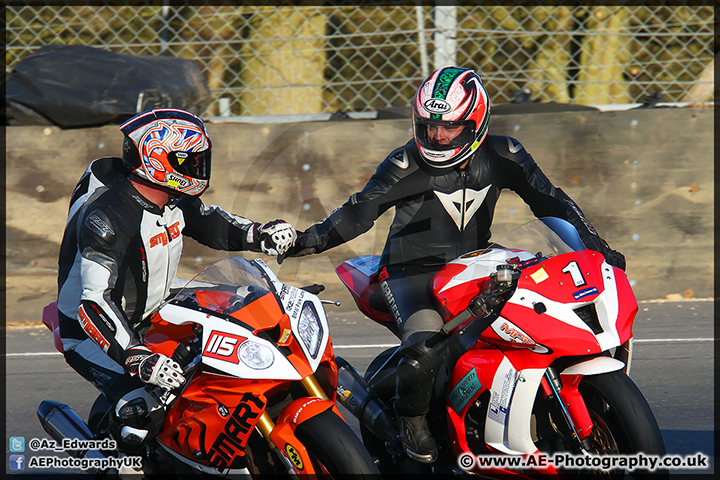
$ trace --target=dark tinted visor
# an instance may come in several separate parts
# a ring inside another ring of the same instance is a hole
[[[421,118],[416,120],[416,128],[417,140],[423,147],[438,151],[449,150],[462,147],[473,141],[475,137],[475,121],[453,122],[441,122]],[[444,145],[432,140],[429,134],[429,127],[440,126],[449,129],[464,126],[464,130],[448,144]]]
[[[209,180],[211,167],[211,149],[209,148],[201,152],[170,152],[168,159],[174,170],[179,174],[201,180]]]

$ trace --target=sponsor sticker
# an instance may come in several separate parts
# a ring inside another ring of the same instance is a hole
[[[285,452],[287,456],[293,464],[297,469],[298,471],[302,471],[304,469],[304,465],[300,456],[294,447],[289,444],[285,444]]]
[[[494,386],[488,412],[488,418],[501,424],[504,424],[507,416],[510,399],[515,387],[519,373],[507,364],[505,372],[502,378],[502,384],[498,390]],[[495,382],[499,379],[496,377]]]
[[[530,275],[536,284],[538,284],[548,279],[550,277],[549,276],[542,266],[540,269]]]
[[[478,379],[476,369],[473,368],[459,381],[451,391],[449,395],[450,402],[454,410],[459,414],[467,404],[482,387],[482,386]]]
[[[284,329],[282,334],[278,342],[278,344],[282,344],[286,343],[290,336],[292,332],[290,329]]]
[[[248,439],[265,408],[265,403],[262,398],[254,395],[250,392],[245,392],[225,424],[224,429],[216,438],[207,454],[210,465],[216,468],[221,472],[229,468],[234,468],[237,458],[245,455],[245,445]]]
[[[338,385],[337,392],[338,396],[338,400],[341,403],[353,413],[355,413],[357,406],[355,401],[355,397],[352,394],[350,390],[345,389],[342,385]]]
[[[582,290],[576,291],[578,292],[573,293],[573,297],[577,300],[591,295],[598,294],[599,292],[597,288],[598,287],[590,287]]]

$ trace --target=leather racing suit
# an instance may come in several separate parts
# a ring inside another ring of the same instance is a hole
[[[258,230],[260,224],[226,212],[216,206],[205,206],[198,197],[188,197],[171,201],[166,207],[160,208],[142,197],[126,177],[128,173],[122,158],[104,157],[91,162],[71,196],[67,222],[59,256],[58,302],[60,329],[65,357],[70,366],[101,390],[110,404],[129,404],[119,423],[146,429],[147,419],[137,418],[137,395],[143,397],[145,410],[158,411],[159,405],[145,394],[144,384],[136,375],[139,362],[152,352],[144,346],[142,335],[150,325],[149,317],[167,297],[179,263],[185,234],[205,245],[216,249],[261,251]],[[126,451],[131,451],[134,443],[141,444],[141,440],[130,435],[126,446],[114,435]],[[164,415],[162,411],[154,420],[160,422]]]
[[[553,216],[567,220],[575,226],[587,246],[603,253],[613,252],[597,233],[571,198],[552,184],[519,141],[507,136],[488,135],[468,165],[439,171],[429,168],[422,159],[413,140],[391,152],[360,192],[353,194],[348,201],[323,220],[307,229],[298,239],[298,249],[305,245],[318,253],[348,241],[370,229],[376,219],[391,207],[395,207],[395,214],[381,258],[381,286],[387,304],[395,318],[402,337],[403,353],[398,369],[395,409],[402,416],[417,416],[427,412],[434,382],[443,359],[441,350],[431,348],[438,341],[437,334],[443,324],[431,291],[430,282],[433,276],[443,265],[465,253],[487,247],[496,203],[502,190],[509,189],[517,193],[537,217]]]

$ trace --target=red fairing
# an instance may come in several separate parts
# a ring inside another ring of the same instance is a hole
[[[514,336],[515,325],[528,334],[530,340],[516,337],[516,343],[526,343],[530,342],[544,346],[552,350],[553,356],[576,355],[579,351],[586,354],[602,352],[595,337],[591,332],[574,327],[563,322],[550,319],[547,313],[543,314],[542,318],[532,309],[515,304],[507,303],[501,313],[503,318],[512,319],[512,323],[500,319],[492,326],[503,330],[503,323],[509,324],[503,331]],[[507,343],[491,327],[484,331],[482,338],[492,343]],[[530,365],[522,365],[522,368],[532,367],[533,362],[537,363],[537,355],[528,349],[526,354]],[[538,323],[542,319],[542,327],[538,329]]]
[[[484,289],[487,283],[488,277],[467,282],[443,291],[442,290],[452,279],[464,271],[468,267],[463,264],[449,263],[442,268],[434,277],[432,281],[432,288],[440,307],[440,311],[446,323],[448,321],[466,308],[470,301]]]
[[[498,369],[507,354],[484,342],[478,342],[473,349],[464,354],[458,361],[455,366],[448,385],[446,401],[446,408],[448,420],[448,427],[454,452],[459,457],[466,452],[474,452],[478,454],[503,454],[484,444],[474,444],[472,449],[467,440],[465,420],[468,408],[476,401],[481,394],[491,388]],[[557,478],[558,472],[553,466],[547,465],[546,467],[530,468],[524,474],[516,471],[499,468],[472,468],[469,472],[488,477],[511,475],[515,478],[522,479],[541,478],[546,476],[550,478]],[[538,451],[532,455],[542,455]]]
[[[53,332],[54,340],[54,346],[58,352],[63,353],[62,341],[60,335],[59,320],[57,302],[52,302],[52,303],[43,308],[42,321],[46,327]]]
[[[638,311],[638,305],[631,287],[625,272],[618,268],[613,267],[617,286],[619,306],[618,318],[616,324],[619,338],[622,344],[633,337],[632,330],[634,319]]]
[[[604,285],[601,266],[604,261],[602,254],[589,250],[554,256],[536,265],[524,269],[518,284],[518,289],[526,289],[531,290],[546,298],[561,303],[592,302],[604,289]],[[584,284],[576,285],[572,274],[574,267],[581,271]]]
[[[336,270],[337,274],[348,289],[361,312],[373,320],[381,324],[395,324],[395,320],[391,314],[377,311],[370,306],[369,301],[370,296],[380,289],[378,278],[379,273],[376,269],[372,274],[368,275],[367,271],[363,272],[352,263],[359,259],[354,259],[342,263]]]

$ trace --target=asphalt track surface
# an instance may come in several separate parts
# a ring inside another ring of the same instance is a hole
[[[701,300],[674,302],[641,302],[634,328],[635,346],[631,376],[650,404],[663,434],[668,453],[683,455],[702,453],[710,457],[710,470],[675,470],[670,473],[678,478],[694,473],[713,474],[715,421],[714,412],[714,302]],[[43,399],[50,399],[70,405],[84,420],[98,392],[66,365],[63,358],[54,350],[51,333],[38,325],[9,329],[6,333],[6,455],[5,468],[7,474],[29,473],[9,470],[9,437],[23,437],[28,441],[34,438],[49,438],[37,421],[36,408]],[[384,327],[377,325],[359,313],[334,313],[330,305],[327,309],[336,354],[346,359],[362,373],[376,354],[399,342]],[[341,411],[354,431],[358,433],[357,421],[341,406]],[[23,453],[29,458],[34,453],[27,450]]]

